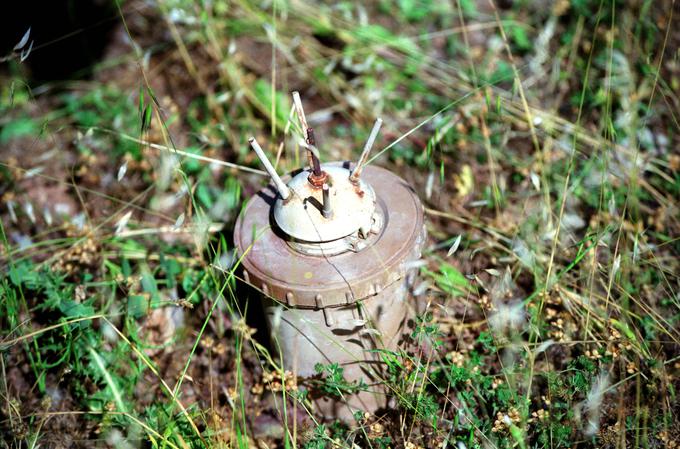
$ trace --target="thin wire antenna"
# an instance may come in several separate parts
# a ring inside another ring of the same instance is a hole
[[[374,124],[368,139],[365,144],[364,148],[360,157],[357,163],[350,176],[350,181],[354,182],[358,182],[362,170],[367,160],[373,145],[376,139],[383,122],[382,118],[377,118]]]
[[[264,152],[254,137],[250,137],[248,141],[260,160],[266,171],[270,176],[275,185],[275,186],[283,200],[287,200],[291,194],[290,189],[283,182],[270,162],[264,153]]]

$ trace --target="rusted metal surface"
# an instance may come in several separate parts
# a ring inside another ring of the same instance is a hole
[[[353,172],[349,162],[320,164],[313,131],[307,124],[299,95],[296,91],[293,96],[310,157],[310,169],[281,179],[253,137],[250,142],[272,179],[272,183],[250,200],[238,218],[234,233],[235,244],[243,257],[243,278],[263,294],[264,308],[273,342],[282,358],[284,367],[300,377],[314,376],[316,364],[338,363],[344,368],[344,378],[351,382],[364,381],[368,389],[342,398],[312,397],[318,409],[326,418],[350,421],[356,410],[373,411],[388,404],[382,380],[385,373],[377,349],[395,350],[409,315],[408,291],[417,272],[412,262],[420,258],[425,239],[422,205],[410,186],[397,176],[381,168],[364,166],[382,122],[377,120]]]
[[[312,173],[310,176],[310,181],[318,187],[318,180],[322,178],[322,173],[320,165],[320,161],[318,157],[312,152]],[[315,147],[317,146],[315,136],[312,128],[310,127],[306,129],[306,141],[310,146]]]
[[[285,235],[271,219],[271,209],[276,200],[276,191],[271,185],[252,198],[238,219],[235,230],[235,242],[240,251],[249,251],[243,262],[246,280],[276,300],[296,308],[320,308],[347,305],[374,295],[379,291],[404,278],[406,272],[399,267],[411,253],[416,242],[422,240],[423,218],[422,205],[410,186],[399,177],[382,168],[367,166],[364,173],[366,179],[370,179],[374,187],[369,191],[376,196],[376,207],[380,208],[385,223],[373,242],[357,252],[347,252],[329,257],[311,256],[297,252],[288,244]],[[340,236],[346,233],[346,229],[333,235]],[[318,216],[323,219],[321,211],[314,211]],[[297,188],[288,183],[294,193]],[[354,223],[353,228],[361,227],[359,223]],[[344,169],[343,175],[347,176],[348,170]],[[291,202],[297,197],[293,194]],[[370,229],[372,223],[365,225]]]
[[[243,261],[244,279],[263,293],[264,308],[273,344],[282,356],[283,367],[301,378],[315,376],[315,364],[338,363],[344,370],[344,378],[350,382],[365,381],[367,390],[341,398],[311,397],[318,411],[329,420],[338,419],[350,422],[356,410],[373,412],[389,405],[388,396],[380,380],[386,375],[377,349],[396,350],[405,325],[413,310],[409,303],[409,291],[418,270],[412,262],[420,258],[425,239],[422,205],[410,186],[399,177],[382,168],[367,166],[362,176],[372,184],[362,183],[362,188],[376,205],[372,216],[378,218],[362,236],[354,237],[364,245],[355,251],[345,251],[335,255],[303,253],[291,247],[290,238],[277,225],[272,216],[272,210],[278,202],[275,187],[271,184],[250,201],[237,221],[234,239],[241,253],[248,251]],[[350,187],[348,164],[324,164],[323,169],[331,173],[333,178],[341,176]],[[292,180],[287,183],[295,199],[299,184]],[[344,229],[341,235],[358,226],[355,222],[351,228]],[[316,243],[317,248],[327,243]],[[337,200],[333,207],[340,208]]]
[[[321,166],[319,164],[319,170],[318,175],[314,170],[309,174],[307,179],[311,186],[318,189],[322,187],[328,180],[328,174],[324,171],[321,170]],[[309,152],[312,154],[313,162],[315,165],[318,163],[318,159],[313,152]]]

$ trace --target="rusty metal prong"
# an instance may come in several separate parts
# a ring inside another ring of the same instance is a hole
[[[383,121],[381,118],[377,118],[374,124],[370,134],[365,144],[361,155],[357,163],[350,176],[350,180],[354,182],[358,181],[362,170],[368,158],[368,156],[376,139],[378,133],[382,125]]]
[[[330,190],[328,184],[324,183],[322,186],[323,199],[322,210],[322,215],[326,218],[330,218],[332,215],[332,210],[330,202]]]
[[[320,162],[319,151],[312,153],[311,161],[312,163],[313,172],[315,176],[320,176],[321,174]],[[312,146],[316,148],[316,142],[314,133],[311,127],[307,129],[307,143]]]
[[[266,156],[263,150],[254,137],[250,137],[248,140],[251,146],[257,155],[265,169],[272,179],[276,188],[283,200],[287,200],[291,196],[290,189],[283,182]]]

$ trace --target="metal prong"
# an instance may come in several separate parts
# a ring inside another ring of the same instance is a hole
[[[312,165],[313,172],[316,177],[321,176],[321,172],[319,155],[317,150],[316,154],[313,152],[311,157]],[[312,128],[307,128],[307,143],[312,146],[316,148],[316,142],[313,130]]]
[[[303,135],[307,140],[310,144],[314,145],[314,143],[308,141],[308,129],[309,129],[300,96],[298,91],[295,91],[292,93],[294,106],[298,116],[302,130]],[[308,152],[308,163],[311,169],[314,167],[314,157],[312,153]]]
[[[286,185],[281,179],[272,165],[264,153],[264,152],[254,137],[250,137],[248,140],[251,146],[256,153],[261,162],[265,169],[272,179],[279,193],[283,200],[287,199],[291,196],[290,189]]]
[[[357,163],[350,176],[350,180],[354,182],[358,181],[362,170],[368,158],[368,156],[375,141],[378,133],[383,122],[381,118],[377,118],[375,122],[358,162]]]
[[[330,202],[330,192],[328,184],[323,183],[322,188],[323,198],[322,211],[322,215],[326,218],[330,218],[332,215],[332,210]]]
[[[303,134],[307,132],[308,126],[303,108],[301,101],[300,95],[298,91],[294,91],[292,94],[295,108],[302,127]]]

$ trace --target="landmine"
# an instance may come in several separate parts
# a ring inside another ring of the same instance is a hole
[[[321,164],[313,131],[307,124],[298,92],[293,94],[296,111],[306,138],[301,144],[307,149],[309,166],[280,178],[254,137],[248,140],[271,178],[271,183],[250,200],[238,218],[233,240],[242,256],[243,279],[260,292],[273,346],[279,351],[285,369],[302,378],[316,375],[315,365],[337,363],[343,368],[347,382],[365,382],[366,388],[358,393],[335,398],[322,397],[313,399],[320,413],[328,419],[350,420],[357,410],[372,412],[387,406],[389,395],[381,381],[385,374],[380,350],[395,351],[410,317],[409,292],[417,272],[414,262],[420,258],[425,239],[423,207],[411,186],[398,176],[385,169],[367,165],[368,156],[382,124],[380,118],[376,121],[357,164],[344,161]]]

